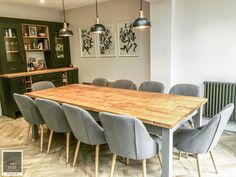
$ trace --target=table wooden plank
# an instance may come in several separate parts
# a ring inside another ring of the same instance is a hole
[[[191,97],[157,93],[151,92],[135,91],[131,90],[119,89],[104,87],[99,87],[87,85],[75,84],[71,85],[44,90],[33,92],[25,93],[29,96],[35,98],[45,98],[50,99],[56,101],[60,103],[67,103],[79,106],[85,109],[97,112],[109,112],[113,113],[129,115],[134,116],[142,120],[143,122],[158,126],[165,128],[173,128],[184,119],[203,105],[207,102],[206,98]]]

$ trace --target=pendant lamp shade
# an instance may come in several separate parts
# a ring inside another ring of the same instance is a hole
[[[72,30],[69,28],[67,22],[66,24],[65,13],[64,0],[62,0],[63,9],[63,13],[64,21],[63,27],[59,32],[59,36],[66,37],[74,35],[73,34]]]
[[[143,29],[151,27],[151,23],[149,19],[145,18],[144,15],[142,7],[142,0],[140,0],[140,7],[139,18],[136,19],[133,23],[133,28],[138,29]]]
[[[59,36],[63,36],[61,37],[65,36],[64,37],[72,36],[73,34],[72,30],[68,27],[67,23],[64,23],[63,27],[59,32]]]
[[[100,23],[100,21],[98,15],[98,5],[97,0],[96,1],[96,22],[91,28],[90,32],[93,33],[102,33],[106,31],[106,29],[104,25]]]

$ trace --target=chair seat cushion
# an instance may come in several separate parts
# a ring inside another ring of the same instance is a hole
[[[195,135],[201,130],[197,129],[187,128],[183,127],[185,128],[180,128],[174,133],[173,142],[173,146],[175,147],[179,146],[177,145],[189,139],[190,138],[191,138]]]

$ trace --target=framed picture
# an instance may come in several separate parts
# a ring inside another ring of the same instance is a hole
[[[115,28],[113,24],[109,25],[105,25],[106,31],[103,33],[99,34],[98,46],[98,51],[99,57],[115,57],[116,55],[116,43],[115,32]]]
[[[29,36],[33,37],[37,37],[37,31],[35,26],[29,26]]]
[[[133,30],[132,25],[132,21],[124,21],[126,22],[121,22],[117,23],[118,31],[118,42],[119,56],[139,56],[139,36],[138,31]]]
[[[97,57],[97,48],[96,50],[97,46],[96,36],[95,34],[91,34],[90,32],[90,28],[81,28],[79,29],[80,43],[81,57]]]

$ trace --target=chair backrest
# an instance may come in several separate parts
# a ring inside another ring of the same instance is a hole
[[[126,89],[135,90],[138,88],[136,86],[132,81],[128,80],[118,80],[114,81],[111,85],[111,87],[116,88]]]
[[[108,85],[108,80],[104,78],[97,78],[93,80],[92,85],[97,86],[107,87]]]
[[[13,96],[17,105],[21,112],[25,120],[29,123],[33,125],[40,124],[44,124],[44,121],[36,105],[35,106],[35,101],[31,98],[25,95],[14,93]]]
[[[171,88],[169,93],[172,94],[187,96],[193,96],[198,97],[200,92],[200,90],[198,86],[197,85],[189,84],[178,84],[176,85]]]
[[[217,114],[205,125],[197,129],[201,130],[199,131],[194,135],[190,138],[177,146],[181,146],[183,148],[191,149],[192,154],[193,153],[204,153],[208,152],[214,148],[217,144],[221,136],[234,109],[234,104],[228,104],[227,106],[222,109],[222,111]]]
[[[67,104],[62,104],[62,106],[64,110],[69,124],[75,137],[83,143],[84,143],[91,145],[104,144],[107,142],[106,141],[103,128],[101,128],[98,124],[90,114],[90,113],[85,110],[78,107]]]
[[[141,121],[136,118],[128,116],[123,115],[119,115],[108,113],[99,113],[99,119],[100,119],[105,132],[105,135],[111,152],[120,156],[138,160],[145,159],[152,157],[155,152],[153,152],[153,147],[157,145],[156,144],[152,138],[151,138],[146,129]],[[155,151],[156,150],[160,147],[156,147]]]
[[[45,99],[37,98],[36,98],[35,102],[45,122],[49,129],[54,131],[63,133],[72,131],[71,130],[71,129],[66,118],[66,116],[63,109],[62,109],[61,105],[54,101]]]
[[[151,81],[148,81],[144,82],[140,85],[139,90],[144,91],[154,92],[163,93],[164,91],[164,84],[160,83],[162,82]]]
[[[44,90],[45,89],[54,88],[55,86],[52,82],[48,81],[42,81],[34,83],[33,83],[31,87],[32,91]]]

